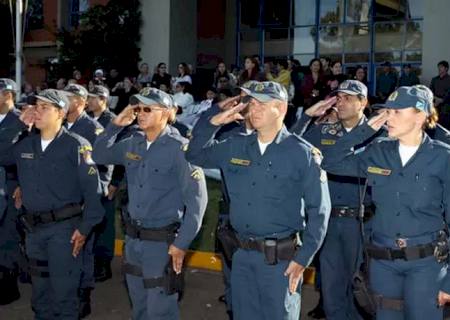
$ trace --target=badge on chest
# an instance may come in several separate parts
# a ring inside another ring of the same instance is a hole
[[[34,159],[34,153],[21,153],[21,158],[23,159],[27,159],[31,160]]]
[[[138,161],[142,159],[143,158],[139,155],[134,153],[128,152],[126,154],[126,158],[130,160]]]
[[[367,170],[368,173],[376,174],[385,176],[389,176],[390,175],[392,171],[389,169],[384,169],[382,168],[369,166]]]
[[[243,166],[250,166],[251,162],[250,160],[241,159],[237,158],[232,158],[230,161],[231,164]]]

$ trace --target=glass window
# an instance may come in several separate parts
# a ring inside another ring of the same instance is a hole
[[[258,29],[242,29],[240,33],[240,39],[241,55],[246,56],[252,55],[259,54],[260,50],[260,30]]]
[[[283,27],[289,27],[290,23],[290,0],[264,0],[263,17],[263,24],[267,25]]]
[[[421,49],[422,47],[422,27],[423,23],[418,21],[414,21],[406,23],[406,32],[405,45],[405,49]]]
[[[313,53],[309,54],[305,54],[293,55],[294,59],[295,59],[299,60],[302,66],[308,66],[311,60],[315,58],[315,54]]]
[[[295,28],[292,30],[293,34],[292,36],[293,42],[293,47],[292,49],[294,54],[305,53],[314,53],[315,51],[316,35],[317,31],[316,27],[303,27],[301,28]]]
[[[290,40],[289,29],[266,29],[264,33],[265,37],[264,46],[264,56],[282,56],[286,57],[291,51],[291,45]]]
[[[408,6],[409,18],[423,18],[424,6],[424,0],[408,0]]]
[[[421,62],[422,60],[422,52],[419,50],[415,51],[405,51],[403,60],[406,62]]]
[[[344,57],[344,63],[365,63],[369,62],[369,53],[346,53]]]
[[[259,0],[240,0],[240,9],[241,27],[245,27],[246,26],[252,28],[254,28],[258,26],[259,20],[259,9],[260,11],[259,4]]]
[[[389,23],[377,23],[375,26],[375,51],[383,51],[400,50],[403,48],[404,36],[404,22],[391,22]]]
[[[28,9],[27,26],[29,30],[33,30],[42,29],[44,26],[43,5],[43,1],[41,0],[30,0],[28,4]]]
[[[312,25],[316,23],[316,0],[293,0],[292,19],[292,25]]]
[[[346,22],[367,22],[369,17],[370,4],[370,0],[347,0],[347,3]]]
[[[320,55],[325,55],[335,53],[341,53],[343,50],[343,26],[322,26],[319,30],[319,51]]]
[[[393,51],[391,52],[383,52],[375,53],[374,56],[375,62],[380,63],[382,63],[386,61],[393,62],[401,62],[402,60],[402,52],[400,51]]]
[[[344,8],[344,0],[321,0],[320,3],[320,23],[324,24],[333,23],[338,23],[343,22]]]
[[[374,0],[375,10],[375,20],[378,21],[394,20],[403,19],[406,17],[407,8],[405,4],[407,0]]]
[[[368,52],[370,47],[370,41],[369,26],[366,24],[362,25],[348,25],[343,27],[343,34],[345,45],[345,52]]]

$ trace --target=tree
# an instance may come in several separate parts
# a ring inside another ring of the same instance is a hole
[[[107,5],[103,6],[100,5],[89,8],[86,12],[81,15],[79,26],[71,30],[63,29],[58,32],[57,38],[60,43],[59,52],[59,67],[56,69],[58,73],[62,72],[66,75],[75,68],[77,68],[84,72],[91,72],[96,68],[104,68],[106,69],[115,68],[122,72],[122,74],[135,72],[139,59],[139,50],[138,46],[140,38],[141,16],[139,0],[110,0]]]

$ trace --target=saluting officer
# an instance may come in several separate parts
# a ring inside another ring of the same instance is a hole
[[[203,115],[195,127],[188,151],[186,155],[189,161],[206,168],[220,168],[223,172],[230,199],[230,222],[237,234],[237,243],[238,249],[233,256],[233,265],[231,278],[233,313],[235,319],[298,319],[300,311],[300,283],[304,270],[310,263],[325,237],[330,209],[330,202],[325,173],[319,167],[320,153],[301,138],[288,132],[283,123],[287,110],[287,91],[276,82],[255,82],[247,84],[243,89],[251,98],[249,105],[249,118],[257,134],[237,134],[224,141],[219,142],[214,140],[214,136],[221,126],[236,120],[243,120],[243,116],[238,113],[247,106],[243,103],[210,118]],[[298,232],[301,230],[303,243],[299,249]],[[305,210],[308,218],[306,223]]]
[[[1,165],[17,164],[19,183],[23,192],[22,200],[24,214],[21,218],[22,223],[27,226],[26,245],[33,285],[32,304],[36,319],[78,319],[78,301],[77,292],[80,280],[81,260],[79,254],[92,228],[103,219],[103,209],[100,202],[100,189],[98,172],[91,159],[91,146],[87,140],[66,130],[62,125],[70,103],[62,91],[49,89],[41,92],[37,97],[36,107],[32,107],[23,112],[19,120],[7,127],[10,134],[0,134],[0,161]],[[32,135],[14,145],[13,136],[32,125],[40,130],[40,134]]]
[[[176,273],[180,274],[187,249],[199,230],[206,207],[207,199],[205,178],[202,170],[191,165],[184,159],[184,151],[188,140],[182,137],[177,130],[169,125],[175,120],[176,109],[170,95],[153,88],[145,88],[135,97],[140,101],[137,106],[130,105],[119,114],[96,141],[93,157],[98,164],[120,164],[125,166],[129,201],[127,210],[129,215],[125,220],[126,225],[125,266],[126,278],[133,309],[133,319],[139,320],[150,319],[178,319],[177,293],[180,289],[171,285]],[[122,128],[131,124],[137,116],[139,128],[143,131],[116,143],[116,139]]]
[[[423,128],[436,126],[437,115],[428,92],[419,86],[399,88],[390,95],[383,107],[387,109],[341,138],[331,147],[324,160],[323,167],[328,171],[334,174],[365,177],[372,188],[372,198],[376,207],[366,248],[369,258],[370,284],[377,307],[377,319],[443,319],[442,305],[450,301],[450,279],[447,274],[448,242],[448,226],[450,215],[450,173],[448,166],[450,159],[450,147],[442,142],[431,140]],[[376,133],[386,122],[389,138],[378,138],[364,149],[355,147]]]

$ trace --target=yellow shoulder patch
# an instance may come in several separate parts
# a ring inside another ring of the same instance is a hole
[[[95,131],[95,135],[99,135],[105,130],[102,128],[96,128]]]
[[[131,160],[138,161],[142,159],[143,158],[139,155],[129,152],[127,152],[125,156],[126,156],[126,158]]]
[[[367,169],[367,172],[371,173],[385,176],[389,176],[391,174],[392,170],[388,169],[384,169],[382,168],[369,166]]]
[[[249,166],[251,163],[251,161],[249,160],[234,158],[233,157],[230,161],[231,164],[239,165],[244,166]]]
[[[189,148],[189,144],[187,143],[188,144],[183,144],[180,148],[183,152],[187,152],[188,148]]]
[[[84,154],[86,152],[92,152],[92,147],[89,145],[84,145],[79,147],[79,152],[80,154]]]
[[[196,169],[191,173],[191,177],[195,180],[202,180],[204,177],[203,171],[200,169]]]
[[[97,172],[98,171],[94,168],[96,167],[89,167],[88,174],[89,175],[95,175]]]

